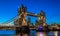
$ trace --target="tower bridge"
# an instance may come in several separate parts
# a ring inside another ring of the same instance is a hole
[[[27,10],[25,6],[23,4],[18,10],[18,15],[14,17],[10,20],[6,22],[5,23],[5,24],[10,23],[13,21],[14,21],[14,26],[0,26],[0,29],[6,29],[4,30],[8,29],[19,30],[21,30],[16,28],[21,28],[26,29],[28,27],[31,29],[36,29],[36,26],[42,25],[45,26],[43,25],[47,26],[45,25],[46,23],[46,16],[44,11],[42,11],[38,14],[33,13],[31,12],[27,12]],[[28,22],[26,22],[26,16],[30,16],[37,17],[38,18],[37,23],[34,27],[29,25],[31,25],[30,19],[28,17]]]
[[[23,24],[26,25],[27,24],[25,20],[26,20],[26,16],[33,16],[33,17],[37,17],[40,23],[41,22],[42,25],[44,23],[47,21],[45,20],[45,13],[43,11],[40,12],[40,14],[34,14],[35,13],[27,12],[27,10],[26,7],[22,5],[21,7],[19,8],[19,10],[18,10],[18,15],[20,15],[21,13],[23,13],[22,15],[18,17],[17,21],[18,20],[18,23],[20,24],[20,20],[23,21],[21,22],[23,26]],[[22,17],[20,18],[20,17]],[[23,22],[23,23],[22,22]]]
[[[45,21],[45,14],[42,10],[40,14],[36,14],[31,12],[27,12],[27,10],[25,6],[23,4],[18,10],[18,15],[17,15],[11,19],[3,23],[4,24],[8,24],[12,22],[14,22],[14,26],[1,26],[0,27],[1,28],[3,29],[4,27],[5,29],[10,27],[11,28],[12,27],[13,29],[17,27],[26,26],[28,26],[30,22],[28,19],[29,22],[27,24],[26,21],[26,16],[31,16],[39,18],[38,19],[39,24],[41,24],[45,23],[46,19]]]

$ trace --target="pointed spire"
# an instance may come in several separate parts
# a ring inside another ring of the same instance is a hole
[[[45,15],[45,13],[42,9],[40,12],[40,15]]]
[[[42,9],[41,12],[44,12]]]
[[[45,12],[42,10],[39,12],[42,14]]]
[[[25,8],[25,7],[22,3],[21,8]]]
[[[22,3],[21,6],[18,10],[20,13],[25,12],[28,10],[26,8]]]
[[[39,14],[39,16],[42,12],[43,14],[43,10],[41,10]]]

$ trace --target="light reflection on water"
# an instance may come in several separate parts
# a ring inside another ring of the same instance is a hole
[[[42,36],[42,32],[40,32],[40,36]]]
[[[31,34],[23,34],[23,36],[60,36],[60,32],[56,31],[46,32],[36,32],[35,30],[31,30],[30,33]],[[14,30],[0,30],[0,36],[14,36],[15,32]]]
[[[44,32],[36,32],[36,36],[46,36],[46,33]]]
[[[43,36],[42,33],[43,32],[37,32],[36,36]]]
[[[60,35],[58,35],[59,32],[58,31],[54,31],[46,32],[35,32],[37,31],[33,32],[35,31],[31,31],[29,36],[60,36]],[[27,36],[29,35],[27,34],[26,34]]]

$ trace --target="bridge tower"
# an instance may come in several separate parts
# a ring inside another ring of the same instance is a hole
[[[28,24],[27,26],[26,20],[27,12],[26,14],[27,10],[26,7],[23,5],[19,8],[18,13],[18,23],[20,27],[19,27],[21,34],[24,33],[29,33],[28,29],[29,30]]]
[[[38,18],[39,25],[43,25],[46,21],[45,17],[46,19],[45,14],[45,13],[42,9],[39,15],[40,15]]]
[[[26,8],[23,4],[20,9],[19,7],[18,14],[18,24],[21,26],[26,26],[27,25],[26,22]]]

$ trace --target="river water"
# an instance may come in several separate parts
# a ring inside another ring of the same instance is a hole
[[[44,32],[37,32],[34,30],[30,30],[30,34],[23,34],[23,36],[60,36],[60,31],[56,31]],[[0,36],[15,36],[15,34],[16,34],[14,30],[0,30]]]

